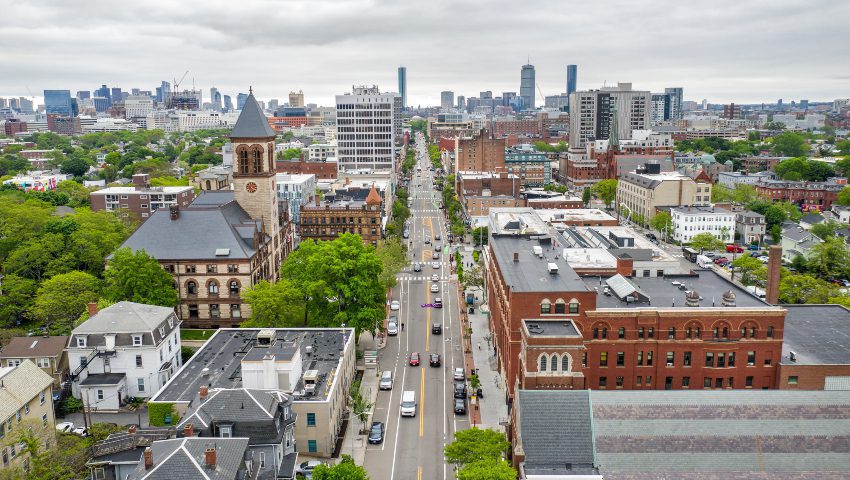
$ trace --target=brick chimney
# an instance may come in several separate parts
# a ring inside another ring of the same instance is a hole
[[[767,276],[766,299],[767,303],[775,305],[779,303],[779,290],[782,249],[781,245],[771,245],[769,252],[769,258],[767,266]]]
[[[179,205],[174,204],[176,205],[170,205],[169,207],[170,219],[173,221],[179,219]]]
[[[626,256],[617,256],[616,259],[616,269],[617,273],[625,277],[631,277],[633,272],[633,258]]]
[[[193,424],[191,423],[187,423],[184,427],[184,437],[191,437],[194,435]]]
[[[90,302],[87,304],[87,308],[89,316],[90,317],[92,317],[98,313],[98,309],[97,304],[96,302]]]
[[[144,462],[145,469],[148,470],[152,468],[153,466],[153,458],[152,451],[150,447],[146,447],[143,454]]]
[[[208,468],[216,468],[217,453],[215,447],[208,447],[205,451],[205,466]]]
[[[514,252],[513,255],[513,261],[515,262],[519,262],[519,254],[518,252]]]
[[[209,392],[208,387],[207,385],[203,385],[200,387],[199,396],[201,401],[204,401],[207,397]]]

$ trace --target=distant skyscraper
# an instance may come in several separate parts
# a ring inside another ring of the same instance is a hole
[[[118,102],[122,102],[123,100],[123,93],[121,88],[120,88],[115,87],[111,88],[111,95],[110,97],[113,103]]]
[[[672,88],[665,88],[665,93],[669,95],[670,111],[669,120],[679,120],[683,118],[683,88],[679,87],[674,87]]]
[[[78,114],[75,111],[76,102],[73,102],[70,94],[70,90],[44,90],[45,113],[50,114],[56,114],[64,116],[75,116]]]
[[[33,114],[33,101],[23,97],[19,97],[19,105],[21,113],[26,114]]]
[[[76,94],[76,98],[79,100],[83,100],[90,99],[91,97],[91,92],[89,91],[77,91]]]
[[[94,91],[94,97],[106,98],[108,103],[111,104],[111,92],[110,88],[105,85],[102,85],[102,87]]]
[[[160,87],[156,87],[156,101],[160,103],[166,103],[171,91],[171,87],[170,83],[166,81],[162,81]]]
[[[520,96],[524,109],[535,109],[535,69],[533,65],[527,64],[522,66],[521,75]]]
[[[615,138],[620,140],[631,139],[633,130],[645,130],[650,127],[651,93],[647,91],[636,91],[631,89],[631,83],[620,83],[615,87],[603,87],[598,90],[574,92],[570,97],[571,110],[570,115],[570,149],[584,149],[588,142]]]
[[[461,95],[457,96],[457,106],[458,110],[462,111],[465,109],[466,105],[465,96]]]
[[[222,99],[221,94],[216,87],[210,87],[210,102],[214,111],[222,111]]]
[[[405,110],[407,109],[407,88],[406,67],[400,66],[398,69],[398,88],[402,103],[402,109]]]
[[[299,90],[297,93],[293,91],[289,93],[289,107],[304,107],[305,105],[304,96],[303,91]]]
[[[576,91],[577,85],[577,66],[572,64],[567,66],[567,71],[566,90],[567,96]]]
[[[670,112],[671,104],[670,99],[671,95],[666,93],[651,94],[650,119],[652,124],[656,125],[662,122],[670,119]]]
[[[237,93],[237,98],[236,109],[241,111],[245,104],[248,98],[248,94],[241,93]]]
[[[441,108],[445,110],[451,109],[454,105],[454,92],[450,91],[441,91]]]
[[[228,95],[224,95],[223,98],[223,103],[224,103],[223,107],[225,112],[228,112],[233,110],[233,105],[231,97]]]
[[[268,106],[269,111],[274,111],[278,109],[279,105],[279,100],[277,99],[270,99],[267,106]]]
[[[96,96],[92,99],[94,107],[96,112],[102,113],[107,111],[110,107],[110,103],[108,98]]]
[[[396,116],[400,111],[400,96],[396,93],[381,93],[377,86],[354,86],[352,94],[336,95],[336,121],[337,141],[339,146],[337,154],[339,172],[354,172],[385,171],[393,169],[395,156],[395,136],[401,120]],[[359,124],[377,125],[365,131]]]
[[[514,103],[517,96],[517,92],[503,92],[502,95],[502,105],[505,106],[510,106]]]

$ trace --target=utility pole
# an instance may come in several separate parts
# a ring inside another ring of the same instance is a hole
[[[84,425],[86,429],[88,429],[89,423],[87,419],[88,401],[88,390],[86,389],[84,395],[81,395],[82,399],[81,398],[83,405],[83,415]]]

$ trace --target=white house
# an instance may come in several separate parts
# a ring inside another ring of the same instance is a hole
[[[116,411],[128,397],[151,397],[162,387],[181,366],[180,321],[171,308],[121,301],[98,312],[94,304],[90,304],[90,318],[73,330],[67,347],[73,395],[81,399],[90,410]]]
[[[734,240],[735,224],[735,213],[723,208],[710,206],[694,206],[690,207],[675,207],[670,209],[674,231],[673,236],[674,240],[685,243],[690,242],[693,237],[701,233],[710,233],[724,242],[728,242]]]

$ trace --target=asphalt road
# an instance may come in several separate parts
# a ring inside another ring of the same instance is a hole
[[[364,466],[373,480],[454,478],[452,467],[444,462],[443,446],[451,441],[456,430],[469,428],[468,416],[454,414],[453,385],[452,374],[455,367],[464,367],[459,324],[457,287],[450,282],[450,268],[446,245],[446,225],[438,206],[439,192],[433,188],[433,174],[427,170],[430,164],[422,139],[417,142],[418,165],[423,169],[411,180],[411,197],[413,201],[409,223],[413,260],[422,263],[422,272],[414,272],[412,266],[400,274],[399,282],[393,292],[393,298],[401,302],[400,310],[393,312],[405,326],[396,337],[389,337],[387,345],[379,354],[380,370],[393,370],[395,382],[392,390],[379,392],[373,420],[386,423],[386,435],[383,444],[367,447]],[[399,408],[403,391],[415,391],[418,412],[415,417],[400,417]],[[438,368],[428,366],[430,353],[439,353],[443,364]],[[417,367],[407,365],[410,352],[419,352],[421,364]],[[439,268],[432,268],[435,243],[440,243]],[[431,323],[442,323],[443,335],[431,334]],[[439,296],[445,306],[441,309],[425,306],[431,303]],[[438,283],[439,292],[431,293],[432,283]],[[431,282],[431,276],[436,273],[440,277],[439,282]],[[430,244],[423,243],[426,236],[432,240]],[[435,240],[438,233],[442,240]]]

